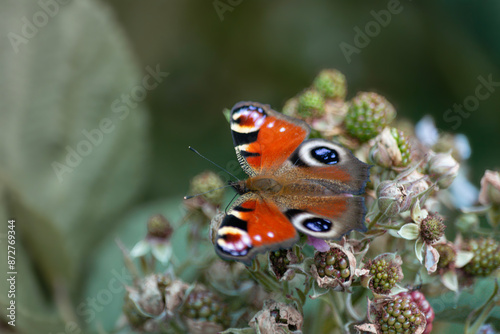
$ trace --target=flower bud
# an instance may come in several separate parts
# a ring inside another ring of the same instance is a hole
[[[494,171],[486,170],[484,175],[481,180],[481,187],[479,197],[479,202],[484,205],[494,204],[495,205],[500,205],[500,173]]]
[[[405,187],[401,184],[394,181],[387,180],[380,183],[376,191],[379,210],[384,214],[389,217],[393,217],[402,212],[407,211],[410,207],[411,202],[408,197],[406,191]]]
[[[344,75],[339,71],[334,69],[327,69],[320,72],[314,80],[313,85],[316,89],[319,92],[326,98],[343,100],[346,95],[346,79]]]
[[[427,165],[427,171],[431,178],[441,189],[445,189],[449,187],[452,183],[458,174],[459,167],[459,163],[452,157],[450,153],[438,153],[431,157]]]

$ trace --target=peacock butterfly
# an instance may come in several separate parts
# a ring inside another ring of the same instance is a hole
[[[216,251],[222,258],[236,260],[249,263],[256,253],[290,247],[298,240],[298,231],[320,239],[338,239],[352,230],[365,231],[364,219],[365,213],[364,198],[356,195],[362,194],[369,176],[370,166],[360,161],[347,149],[335,143],[322,139],[306,139],[311,129],[304,121],[287,116],[272,110],[269,106],[254,102],[239,102],[232,109],[230,116],[230,125],[237,157],[242,168],[250,178],[231,184],[241,196],[232,205],[222,219],[214,237]]]

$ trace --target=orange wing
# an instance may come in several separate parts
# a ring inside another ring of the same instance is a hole
[[[226,259],[232,259],[248,263],[254,257],[256,253],[290,247],[298,240],[298,233],[293,225],[274,203],[264,201],[253,194],[245,194],[239,198],[235,205],[224,218],[217,232],[216,243],[216,249],[219,255]]]
[[[233,140],[236,152],[241,165],[245,172],[251,176],[262,173],[264,171],[272,171],[280,167],[304,140],[308,135],[310,130],[306,123],[297,119],[292,118],[272,110],[269,106],[254,102],[239,102],[233,108],[231,114],[231,127]]]

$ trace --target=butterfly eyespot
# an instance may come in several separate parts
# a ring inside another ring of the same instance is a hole
[[[307,219],[303,222],[303,226],[307,229],[314,232],[326,232],[330,230],[332,226],[332,224],[329,220],[321,218],[315,217],[313,218]]]
[[[333,149],[323,146],[322,147],[318,147],[311,150],[311,156],[316,160],[321,163],[329,165],[337,164],[339,161],[339,155],[337,151]]]

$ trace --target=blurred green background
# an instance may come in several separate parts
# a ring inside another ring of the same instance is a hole
[[[323,1],[319,2],[244,0],[199,1],[67,0],[3,0],[0,4],[0,219],[16,218],[18,333],[74,332],[67,319],[110,329],[120,312],[122,289],[109,299],[106,290],[124,267],[115,239],[118,235],[129,248],[144,234],[144,222],[153,213],[162,212],[173,221],[181,216],[181,198],[188,190],[190,177],[212,166],[186,149],[189,144],[224,166],[235,159],[229,127],[220,111],[243,99],[269,103],[279,111],[287,99],[305,89],[322,68],[337,68],[347,76],[349,99],[359,91],[375,91],[385,96],[397,108],[399,117],[415,122],[428,113],[442,130],[467,134],[472,147],[471,179],[477,186],[485,170],[500,167],[500,86],[494,86],[488,98],[480,101],[467,118],[446,118],[446,111],[474,95],[482,77],[500,83],[500,2],[491,0],[473,4],[469,1],[354,1]],[[363,31],[390,2],[398,8],[376,34],[347,58],[341,48],[344,42],[356,47],[357,28]],[[156,70],[166,73],[154,89],[141,91],[144,77]],[[8,302],[3,281],[0,302],[3,310]],[[6,225],[2,224],[0,247],[5,248]],[[123,100],[132,93],[140,97],[134,101]],[[73,150],[86,153],[79,158],[69,153]],[[0,264],[5,273],[6,259],[1,257]],[[81,144],[93,138],[96,144]],[[0,330],[13,330],[5,325]]]

